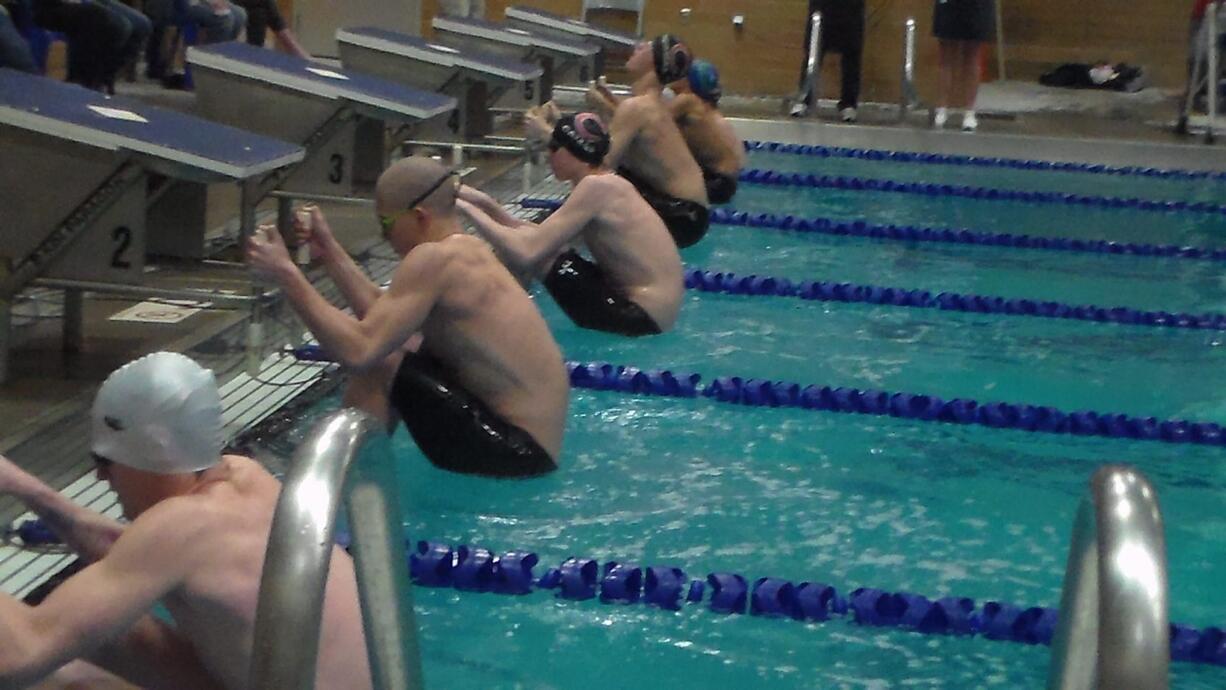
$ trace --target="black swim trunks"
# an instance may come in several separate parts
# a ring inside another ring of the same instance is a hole
[[[689,247],[701,240],[709,228],[709,209],[701,204],[693,201],[679,199],[658,191],[649,184],[623,167],[617,173],[634,185],[640,194],[662,219],[679,248]]]
[[[713,204],[726,204],[732,200],[738,190],[738,178],[736,174],[730,175],[704,169],[703,174],[709,201]]]
[[[557,259],[542,282],[564,312],[580,327],[630,336],[654,335],[662,332],[654,320],[637,304],[631,301],[608,284],[602,269],[594,263],[585,259],[573,250],[568,250]]]
[[[526,431],[506,421],[456,382],[453,375],[435,358],[419,353],[407,353],[397,372],[390,392],[390,404],[399,412],[416,443],[432,464],[447,471],[503,478],[521,478],[541,475],[557,470],[556,461]]]

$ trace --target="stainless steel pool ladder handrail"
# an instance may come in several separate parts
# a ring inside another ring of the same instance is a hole
[[[1074,525],[1060,609],[1060,619],[1053,646],[1047,686],[1048,690],[1112,690],[1122,688],[1141,690],[1165,690],[1168,686],[1169,646],[1168,585],[1163,522],[1154,488],[1137,470],[1119,464],[1100,467],[1091,478],[1089,493],[1082,502]]]
[[[822,12],[813,12],[809,17],[810,29],[810,37],[808,41],[804,83],[797,97],[800,101],[808,104],[807,115],[812,118],[818,117],[821,88],[820,56],[821,50]]]
[[[916,33],[916,20],[912,17],[908,17],[904,24],[904,44],[899,109],[899,122],[904,121],[910,110],[923,106],[919,97],[915,79]]]
[[[309,690],[314,688],[324,594],[333,547],[336,518],[342,501],[346,505],[373,689],[380,690],[418,690],[423,686],[410,581],[405,558],[392,452],[385,427],[373,417],[352,409],[343,409],[321,422],[300,446],[285,477],[273,521],[262,578],[256,618],[250,685],[261,690]]]

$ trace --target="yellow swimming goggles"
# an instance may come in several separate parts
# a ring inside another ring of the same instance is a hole
[[[407,205],[405,209],[386,215],[380,214],[378,218],[385,238],[400,218],[414,210],[426,199],[451,179],[453,188],[457,196],[462,183],[462,179],[458,171],[449,171],[442,177]]]

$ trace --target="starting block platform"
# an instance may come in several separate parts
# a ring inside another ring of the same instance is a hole
[[[540,103],[548,101],[552,96],[553,84],[584,85],[599,75],[598,66],[601,48],[592,43],[558,35],[549,35],[533,30],[478,19],[437,16],[431,21],[437,40],[449,46],[491,52],[514,59],[539,63],[545,72]]]
[[[349,195],[371,186],[388,163],[387,127],[407,128],[425,121],[449,116],[458,104],[453,97],[420,90],[356,72],[236,42],[230,42],[190,48],[187,58],[193,69],[200,112],[211,119],[301,144],[306,150],[306,160],[280,183],[280,189],[292,192]]]
[[[457,107],[447,124],[448,134],[462,138],[478,138],[493,132],[491,107],[524,107],[538,102],[544,70],[540,66],[466,48],[451,47],[406,34],[373,27],[359,27],[339,30],[336,35],[340,55],[346,68],[416,88],[443,93],[456,99]]]
[[[36,279],[55,279],[128,289],[141,284],[147,253],[162,243],[178,244],[183,228],[149,224],[149,204],[164,186],[150,192],[151,174],[198,183],[241,182],[275,173],[304,159],[304,149],[299,146],[135,101],[108,96],[69,84],[8,69],[0,69],[0,189],[5,190],[0,210],[0,338],[0,382],[4,379],[8,343],[9,307],[18,293]],[[64,321],[65,344],[72,348],[80,339],[80,315],[69,298]]]
[[[612,55],[626,58],[643,39],[636,36],[536,8],[511,5],[506,8],[505,17],[509,25],[536,32],[595,44],[601,48],[596,67],[596,76],[603,75]]]

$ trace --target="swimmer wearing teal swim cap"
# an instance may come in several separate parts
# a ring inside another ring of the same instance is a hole
[[[0,655],[0,687],[28,687],[47,677],[63,683],[95,680],[104,675],[93,663],[135,685],[148,688],[150,678],[163,687],[253,689],[249,680],[257,603],[273,514],[281,491],[281,483],[253,459],[222,454],[223,418],[221,399],[213,373],[182,354],[161,352],[142,357],[116,371],[102,385],[93,404],[91,449],[98,479],[109,484],[130,522],[126,525],[77,505],[0,455],[0,491],[19,500],[89,565],[72,576],[35,607],[0,593],[0,630],[10,631],[5,653]],[[321,639],[314,686],[367,690],[372,687],[352,561],[346,552],[333,546],[321,621]],[[170,613],[171,625],[147,613],[160,603]]]
[[[718,71],[714,65],[704,60],[695,60],[689,69],[685,79],[679,80],[672,85],[678,96],[668,105],[691,152],[701,168],[709,200],[713,204],[729,203],[736,194],[739,174],[747,160],[743,142],[717,108],[722,92]]]

